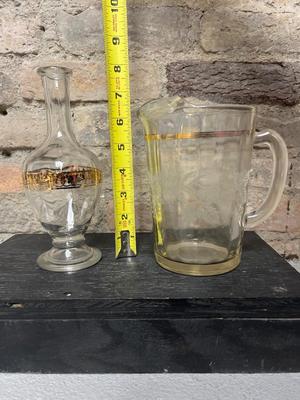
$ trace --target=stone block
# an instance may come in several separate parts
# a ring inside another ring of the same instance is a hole
[[[42,228],[35,216],[33,211],[30,206],[25,196],[24,191],[19,193],[0,193],[0,202],[1,206],[0,209],[1,231],[7,233],[21,233],[42,232]]]
[[[31,149],[39,146],[47,136],[46,112],[42,103],[41,108],[25,109],[19,109],[10,108],[7,115],[0,115],[0,151],[4,149]],[[93,147],[108,147],[110,144],[107,109],[107,104],[89,104],[87,105],[71,106],[71,110],[73,123],[73,129],[76,136],[81,145]],[[144,136],[141,123],[138,121],[136,113],[137,108],[136,105],[132,105],[132,120],[133,146],[140,151],[144,152]]]
[[[256,231],[286,232],[288,224],[288,211],[289,197],[287,193],[284,193],[282,197],[278,206],[273,214],[267,219],[256,227],[255,228]],[[259,188],[251,187],[249,189],[248,196],[247,211],[257,210],[260,206],[266,197],[268,190],[263,188]]]
[[[194,48],[200,37],[200,22],[202,14],[183,7],[175,7],[169,6],[167,7],[139,7],[129,8],[128,17],[129,43],[136,49],[148,52],[152,50],[154,53],[165,51],[169,51],[176,53],[190,50]]]
[[[32,53],[37,53],[38,49],[39,49],[42,32],[39,28],[39,22],[37,17],[23,17],[16,15],[15,10],[6,7],[1,9],[0,18],[0,54],[15,53],[22,55]]]
[[[295,190],[291,196],[289,203],[288,222],[288,231],[294,234],[296,234],[296,233],[300,235],[300,192],[299,190]]]
[[[237,12],[238,4],[234,8],[211,9],[205,13],[201,22],[201,48],[208,53],[229,53],[241,55],[249,55],[268,54],[292,54],[300,52],[300,34],[298,28],[300,21],[300,17],[299,13],[265,13],[249,11],[250,12]]]
[[[107,109],[107,104],[99,104],[93,105],[77,106],[72,108],[72,112],[74,123],[74,131],[80,143],[85,146],[100,146],[109,147],[110,145],[109,125]],[[132,104],[131,109],[132,137],[134,149],[140,153],[146,153],[143,128],[141,123],[137,117],[137,110],[139,106]]]
[[[132,6],[136,6],[159,7],[175,7],[177,6],[182,8],[186,7],[186,8],[202,10],[203,11],[214,5],[215,1],[209,0],[196,0],[198,1],[192,0],[129,0],[131,1],[127,3],[131,5]]]
[[[75,15],[76,15],[92,7],[99,7],[99,2],[101,7],[101,1],[97,0],[64,0],[61,2],[64,10]]]
[[[299,260],[300,256],[300,238],[296,239],[288,240],[285,245],[285,257],[289,260]]]
[[[167,6],[176,6],[200,9],[204,11],[209,10],[221,10],[225,7],[234,11],[246,11],[254,13],[262,12],[263,13],[286,12],[295,13],[299,11],[300,5],[298,0],[226,0],[175,0],[130,0],[129,4],[136,6],[146,6],[150,7]],[[91,2],[94,0],[85,0],[85,2]],[[74,0],[75,2],[80,2],[80,0]],[[72,0],[65,0],[69,2]]]
[[[300,157],[297,159],[292,159],[291,162],[292,166],[291,173],[291,187],[296,189],[300,189]]]
[[[252,161],[249,179],[249,183],[250,191],[253,186],[255,189],[260,188],[270,188],[271,184],[273,169],[273,161],[272,157],[268,158],[259,158],[253,157]],[[289,168],[287,179],[286,178],[285,190],[290,190],[291,173]],[[292,162],[291,160],[288,165],[291,166]]]
[[[199,40],[200,36],[200,17],[202,14],[184,7],[133,7],[129,3],[128,12],[128,28],[130,49],[146,52],[153,51],[157,52],[166,51],[178,52],[185,51],[192,49]],[[61,10],[58,14],[57,19],[57,30],[61,45],[64,49],[73,54],[85,56],[103,52],[104,48],[102,18],[102,11],[100,7],[92,7],[73,15],[69,14]]]
[[[4,114],[5,115],[6,110],[5,110],[7,106],[14,104],[17,98],[17,89],[15,83],[7,73],[0,72],[0,116]]]
[[[107,105],[97,105],[93,106],[89,105],[82,107],[81,106],[73,108],[74,122],[74,130],[80,143],[87,146],[100,146],[109,147],[110,145],[109,125],[107,109]],[[137,112],[138,106],[135,104],[131,104],[131,111],[132,135],[133,147],[140,153],[146,153],[143,128],[141,123],[137,117]]]
[[[45,118],[46,116],[44,110],[31,110],[17,109],[9,108],[6,115],[0,115],[0,149],[30,148],[32,148],[40,145],[46,136],[46,122]]]
[[[163,84],[161,76],[158,65],[154,62],[146,61],[142,59],[134,59],[130,64],[130,69],[131,101],[140,100],[144,102],[161,96]]]
[[[77,138],[80,143],[85,146],[109,146],[109,135],[107,115],[107,106],[98,104],[97,105],[93,105],[74,107],[72,108],[73,122],[73,128]]]
[[[253,158],[251,167],[249,184],[250,186],[266,188],[270,186],[272,177],[272,159],[268,158],[267,159],[257,158]]]
[[[150,186],[149,184],[148,173],[146,155],[145,153],[140,154],[140,152],[135,152],[134,155],[134,169],[135,189],[137,197],[137,201],[139,196],[145,196],[150,198]]]
[[[111,176],[111,163],[110,150],[109,148],[101,147],[85,147],[92,152],[97,156],[99,165],[102,173],[101,190],[103,193],[107,191],[112,189]]]
[[[40,109],[35,108],[31,110],[17,109],[12,108],[8,110],[8,114],[4,116],[0,114],[0,149],[34,148],[39,146],[47,136],[46,111],[43,109],[44,103]],[[109,136],[107,124],[107,105],[92,105],[71,107],[74,133],[81,144],[85,146],[101,146],[109,144]]]
[[[135,205],[136,221],[137,230],[140,231],[151,231],[152,229],[152,211],[150,198],[148,194],[149,193],[141,193],[143,194],[139,194],[139,196],[137,200]]]
[[[246,11],[254,13],[284,13],[286,12],[295,13],[299,11],[300,5],[298,0],[225,0],[187,0],[130,0],[130,4],[141,6],[145,5],[150,7],[151,6],[155,7],[160,6],[175,6],[201,9],[205,11],[208,10],[218,10],[225,8],[235,11]]]
[[[63,62],[59,59],[41,59],[33,63],[24,63],[20,77],[21,94],[24,99],[33,100],[44,100],[43,90],[40,78],[36,72],[36,68],[42,65],[60,65],[68,67],[72,69],[73,73],[70,90],[71,94],[71,101],[82,102],[107,100],[106,89],[106,80],[104,63],[89,62],[83,61],[69,61]],[[162,85],[158,66],[152,62],[141,60],[141,59],[131,63],[130,75],[131,77],[131,96],[132,100],[141,100],[145,101],[160,96]]]
[[[279,107],[275,106],[273,107],[262,105],[257,106],[257,116],[256,125],[258,130],[271,129],[278,131],[284,139],[288,147],[292,148],[293,147],[295,148],[300,147],[300,109],[299,105],[292,107]]]
[[[61,46],[67,51],[73,54],[86,56],[105,51],[104,50],[103,32],[102,21],[102,15],[99,8],[90,8],[76,15],[72,15],[60,10],[57,16],[57,30]]]
[[[0,164],[9,166],[13,166],[21,167],[21,166],[25,159],[31,152],[30,150],[23,150],[25,149],[13,151],[5,149],[1,151],[0,152]]]
[[[210,0],[207,9],[210,7],[211,11],[213,9],[218,11],[225,7],[233,11],[244,11],[252,13],[281,13],[285,13],[287,12],[292,13],[296,13],[299,9],[299,5],[300,5],[298,0],[235,0]]]
[[[206,99],[221,102],[251,103],[258,104],[263,103],[267,104],[292,105],[297,104],[300,100],[300,80],[294,72],[300,70],[300,63],[278,63],[228,62],[218,61],[214,62],[184,61],[178,62],[170,63],[167,67],[167,76],[168,80],[167,87],[169,93],[184,96],[195,96],[201,99]]]

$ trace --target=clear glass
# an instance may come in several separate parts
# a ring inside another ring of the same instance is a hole
[[[61,67],[51,66],[38,69],[44,87],[47,118],[47,127],[48,135],[44,143],[26,159],[23,168],[23,177],[26,195],[38,218],[42,225],[52,238],[53,247],[38,257],[37,263],[40,267],[47,270],[61,272],[71,272],[92,266],[101,259],[101,250],[89,247],[85,242],[84,234],[92,217],[99,193],[101,178],[101,173],[97,158],[94,154],[80,146],[75,137],[71,125],[69,91],[69,78],[71,74],[71,70]]]
[[[288,166],[287,149],[281,137],[275,131],[268,131],[255,134],[255,107],[236,105],[215,105],[203,106],[194,98],[183,99],[178,96],[165,99],[154,100],[144,105],[138,113],[144,127],[148,153],[148,164],[152,196],[155,242],[155,254],[157,262],[163,267],[174,272],[190,275],[216,275],[230,271],[240,264],[241,246],[244,229],[247,219],[250,227],[258,224],[271,214],[278,204],[284,188]],[[246,215],[248,181],[251,164],[252,151],[254,142],[267,143],[273,152],[274,167],[272,184],[266,200],[258,210]]]

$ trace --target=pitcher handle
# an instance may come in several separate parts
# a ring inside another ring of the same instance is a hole
[[[275,210],[279,203],[284,190],[288,169],[288,153],[286,145],[281,136],[275,131],[270,129],[256,133],[255,144],[267,144],[271,151],[273,156],[273,169],[271,185],[266,198],[262,205],[257,209],[246,214],[247,226],[251,228],[256,226],[270,216]]]

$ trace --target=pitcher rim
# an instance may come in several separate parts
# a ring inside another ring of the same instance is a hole
[[[199,109],[205,110],[203,109],[220,110],[244,111],[255,113],[256,111],[256,107],[252,105],[242,104],[227,103],[223,104],[215,103],[213,104],[192,104],[180,105],[174,108],[170,114],[174,113],[181,110],[190,108],[193,109]],[[140,115],[149,104],[164,99],[172,98],[172,96],[170,97],[163,97],[152,99],[148,101],[141,106],[138,111],[138,115]],[[187,99],[186,97],[182,97],[181,99]]]

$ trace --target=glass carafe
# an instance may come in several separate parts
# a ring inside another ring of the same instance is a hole
[[[95,208],[95,203],[99,195],[101,174],[97,158],[94,154],[80,146],[75,137],[71,125],[69,91],[69,78],[71,74],[71,70],[61,67],[52,66],[37,69],[42,79],[45,95],[48,135],[44,143],[26,159],[23,168],[23,175],[26,194],[30,204],[33,208],[37,217],[52,239],[53,247],[38,257],[37,263],[40,267],[47,270],[61,272],[72,272],[91,266],[100,260],[101,254],[99,249],[89,247],[85,242],[84,234],[91,219]]]
[[[287,175],[288,159],[286,146],[279,134],[271,130],[255,133],[255,107],[238,105],[201,105],[197,99],[189,98],[172,97],[152,101],[144,105],[138,113],[144,127],[148,154],[148,163],[152,197],[155,241],[155,254],[157,262],[163,267],[174,272],[191,275],[218,275],[232,270],[240,264],[242,238],[245,226],[252,227],[261,222],[271,214],[277,206],[283,191]],[[252,151],[254,143],[263,143],[269,146],[273,154],[273,178],[267,198],[258,210],[246,214],[248,179],[251,166]]]

